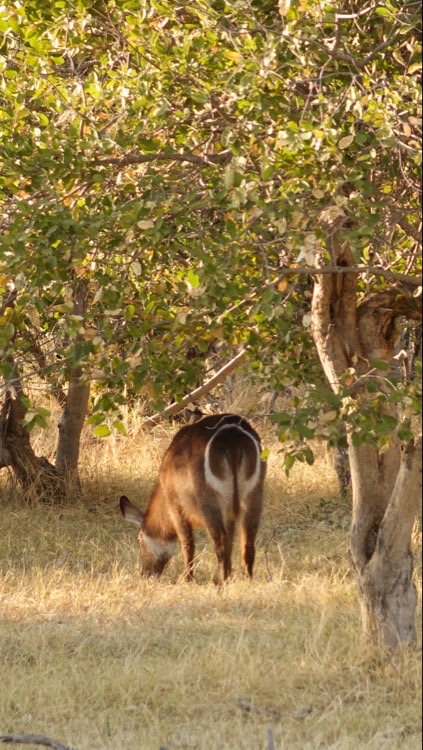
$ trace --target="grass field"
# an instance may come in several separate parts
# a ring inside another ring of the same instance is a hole
[[[314,467],[296,467],[289,479],[284,476],[279,448],[269,433],[263,437],[270,450],[265,509],[259,536],[254,582],[246,582],[238,574],[221,590],[212,583],[216,565],[213,551],[205,535],[198,534],[196,584],[181,583],[182,559],[178,552],[160,582],[140,578],[135,527],[122,521],[116,503],[122,491],[143,505],[151,487],[161,455],[171,436],[170,426],[141,437],[85,443],[83,460],[84,500],[65,508],[27,507],[3,471],[0,479],[1,541],[0,558],[0,734],[29,733],[48,735],[77,750],[150,750],[186,748],[247,750],[386,749],[416,750],[421,747],[421,650],[400,649],[392,655],[363,644],[355,585],[348,558],[349,505],[340,499],[330,456],[322,451]],[[420,530],[414,534],[421,624],[421,587]],[[239,570],[238,550],[233,565]]]

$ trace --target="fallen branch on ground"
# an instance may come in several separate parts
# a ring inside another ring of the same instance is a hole
[[[70,750],[72,749],[55,740],[42,735],[20,734],[15,734],[11,735],[0,735],[0,743],[8,744],[27,744],[40,745],[53,748],[53,750]]]

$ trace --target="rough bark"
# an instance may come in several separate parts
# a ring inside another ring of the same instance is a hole
[[[22,421],[27,409],[22,402],[20,390],[11,390],[6,391],[6,396],[0,414],[0,468],[10,467],[19,483],[22,487],[28,500],[42,499],[51,502],[62,496],[63,490],[63,483],[54,466],[44,456],[38,457],[33,450],[30,440],[30,436]]]
[[[351,474],[348,450],[348,448],[340,445],[335,447],[334,463],[339,485],[340,493],[343,498],[352,498]],[[346,434],[343,430],[345,436],[346,438]]]
[[[420,436],[415,444],[407,445],[402,452],[401,463],[391,497],[378,531],[374,552],[359,577],[362,612],[366,632],[375,640],[379,640],[391,646],[401,643],[412,643],[416,641],[415,614],[417,599],[416,590],[412,579],[413,563],[410,541],[413,526],[421,498],[422,448],[422,441]]]
[[[415,641],[415,618],[416,596],[412,576],[411,533],[417,507],[421,468],[417,456],[419,444],[403,448],[395,434],[383,452],[373,445],[356,445],[349,431],[348,444],[352,490],[351,558],[356,572],[364,632],[370,639],[392,645],[402,642],[409,643]],[[420,314],[414,300],[396,286],[372,295],[358,305],[357,298],[357,276],[356,272],[336,274],[336,267],[354,266],[353,255],[342,239],[340,226],[327,232],[327,243],[335,273],[315,278],[312,308],[312,332],[323,369],[333,390],[338,393],[347,368],[353,368],[357,379],[353,394],[356,404],[364,409],[369,396],[366,386],[371,370],[370,359],[382,359],[389,362],[393,356],[395,340],[395,320],[399,315],[416,320]],[[383,413],[395,416],[394,408],[386,406]]]
[[[22,487],[28,500],[39,498],[50,501],[59,494],[61,481],[55,469],[45,457],[38,457],[32,449],[29,433],[23,420],[27,412],[25,404],[21,373],[12,355],[8,354],[7,360],[11,370],[10,380],[5,389],[5,395],[0,412],[0,468],[10,468],[18,482]],[[14,289],[5,294],[0,304],[0,315],[4,314],[6,310],[14,311],[18,292]]]
[[[90,385],[82,379],[82,371],[78,366],[71,370],[66,400],[59,424],[59,435],[56,456],[56,468],[60,475],[66,476],[67,480],[79,482],[78,467],[80,448],[80,439],[88,408]],[[88,284],[81,281],[77,287],[73,298],[74,306],[74,314],[79,315],[83,318],[86,312],[88,299]]]
[[[89,394],[89,387],[76,379],[70,383],[62,420],[59,426],[59,437],[56,458],[56,465],[51,464],[45,456],[37,456],[32,448],[30,435],[23,421],[27,410],[22,398],[23,394],[21,388],[8,388],[0,413],[0,469],[9,466],[24,492],[27,501],[40,500],[52,503],[64,500],[73,481],[79,482],[77,471],[79,456],[81,431],[85,420]]]
[[[27,410],[21,374],[15,362],[9,357],[13,372],[0,413],[0,469],[10,467],[24,491],[26,499],[54,502],[62,501],[79,481],[77,472],[79,456],[81,434],[87,412],[89,395],[89,385],[82,380],[81,368],[76,367],[71,370],[68,389],[59,426],[59,434],[55,467],[44,457],[37,456],[32,448],[30,436],[24,421]],[[74,301],[74,313],[83,316],[86,310],[88,287],[85,282],[80,282],[76,290]],[[16,294],[12,299],[9,295],[6,302],[9,307],[14,305]]]
[[[80,448],[80,439],[87,412],[90,388],[88,384],[81,382],[80,378],[76,374],[69,384],[65,405],[61,419],[59,423],[59,435],[56,456],[56,468],[59,474],[69,476],[77,476]]]

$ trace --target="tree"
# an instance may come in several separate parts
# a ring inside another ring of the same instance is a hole
[[[5,396],[1,417],[0,465],[10,464],[26,489],[57,497],[77,471],[80,432],[86,416],[98,437],[123,428],[120,412],[125,397],[149,399],[152,408],[162,412],[171,395],[177,400],[204,377],[204,358],[187,356],[194,350],[202,355],[217,341],[227,356],[241,346],[252,369],[276,391],[291,383],[301,387],[301,398],[294,397],[293,410],[275,416],[288,470],[296,459],[313,462],[309,440],[317,435],[336,447],[347,437],[354,494],[352,549],[367,630],[390,641],[413,639],[411,568],[406,574],[414,501],[407,510],[400,482],[415,482],[421,390],[417,363],[417,381],[404,377],[393,347],[397,336],[420,325],[420,298],[421,40],[420,4],[412,0],[363,3],[351,0],[335,5],[308,0],[226,3],[222,0],[196,0],[188,5],[162,1],[77,2],[48,8],[38,0],[30,0],[0,9],[2,72],[0,197],[2,208],[0,254],[2,376]],[[25,383],[36,375],[64,406],[55,467],[31,452],[30,428],[47,420],[45,410],[28,399]],[[381,549],[396,512],[403,537],[394,567],[408,582],[396,613],[410,609],[404,625],[394,616],[377,615],[376,592],[377,567],[394,580]],[[374,462],[377,496],[363,484],[359,467]]]
[[[394,646],[399,642],[414,642],[416,637],[415,627],[416,591],[412,578],[411,535],[421,496],[421,434],[415,442],[407,424],[395,433],[381,446],[368,437],[374,428],[384,424],[397,428],[398,422],[397,395],[392,380],[385,374],[394,353],[395,320],[400,317],[419,318],[414,298],[406,287],[385,289],[358,301],[357,287],[358,275],[354,272],[337,277],[336,266],[346,270],[354,265],[353,253],[343,241],[340,227],[333,228],[326,243],[330,250],[334,273],[316,280],[312,308],[312,330],[318,353],[328,380],[336,394],[342,393],[346,375],[354,381],[343,398],[343,408],[354,415],[348,433],[348,444],[353,494],[353,511],[351,541],[351,554],[358,581],[365,633],[374,639]]]

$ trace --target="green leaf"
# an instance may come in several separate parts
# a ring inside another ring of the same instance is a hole
[[[114,420],[112,424],[113,424],[113,427],[119,431],[122,435],[127,436],[127,432],[124,424],[119,420]]]
[[[315,457],[313,451],[310,449],[304,449],[304,456],[307,464],[309,465],[313,465],[315,461]]]
[[[387,362],[384,360],[375,359],[377,360],[371,360],[370,365],[374,368],[381,371],[386,372],[390,370],[391,369],[391,365]]]
[[[291,469],[295,463],[295,456],[290,454],[285,454],[284,459],[284,466],[286,475],[288,475]]]
[[[199,287],[200,283],[200,279],[198,275],[191,269],[188,272],[187,276],[187,280],[191,287],[195,289]]]
[[[125,311],[125,318],[128,322],[129,321],[133,318],[136,310],[135,306],[131,304],[130,304],[126,306]]]
[[[100,438],[104,438],[110,436],[111,432],[110,428],[106,425],[105,424],[101,424],[93,429],[93,433],[96,437]]]
[[[398,436],[401,441],[407,443],[412,441],[414,436],[410,429],[410,425],[403,423],[398,428]]]
[[[190,98],[194,101],[198,103],[203,104],[207,101],[208,101],[208,95],[200,92],[190,92]]]
[[[296,427],[301,438],[311,439],[314,437],[315,431],[314,429],[307,426],[307,425],[300,422],[297,422]]]

